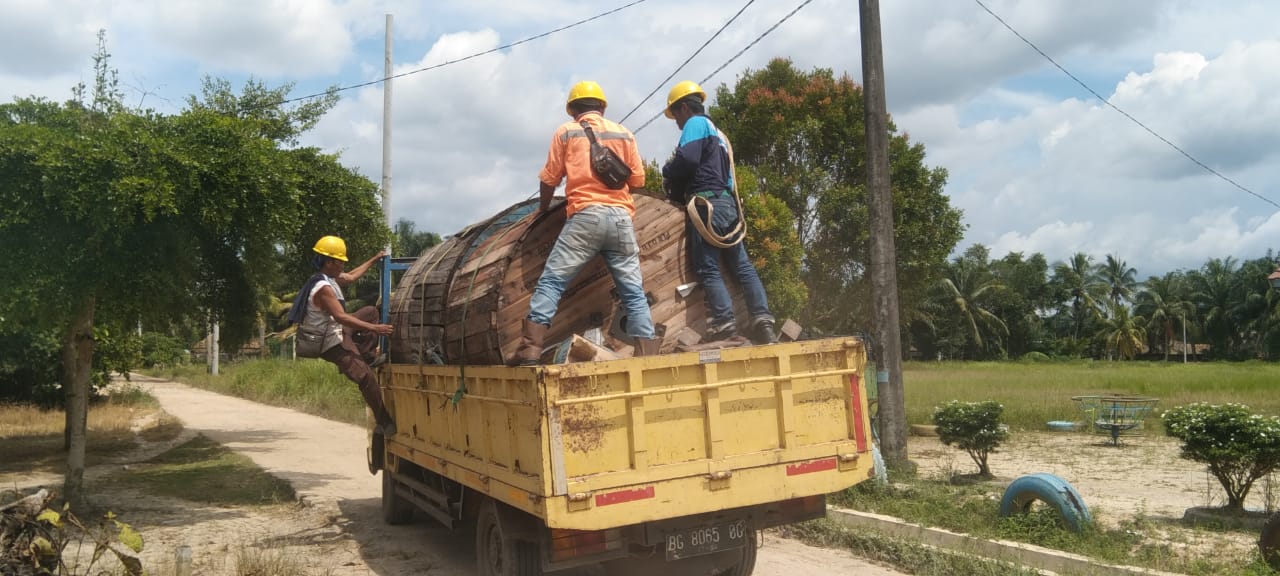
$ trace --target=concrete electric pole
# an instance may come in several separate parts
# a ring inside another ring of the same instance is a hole
[[[870,226],[870,254],[869,273],[871,282],[873,327],[873,353],[877,367],[881,451],[891,467],[907,462],[905,412],[896,263],[893,221],[893,204],[889,178],[887,109],[885,91],[879,5],[878,0],[859,0],[867,155],[867,178]]]

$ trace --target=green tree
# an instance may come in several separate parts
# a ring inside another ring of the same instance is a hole
[[[1204,334],[1210,346],[1209,352],[1214,358],[1225,359],[1233,356],[1235,337],[1233,310],[1239,300],[1238,279],[1236,275],[1237,262],[1233,257],[1210,259],[1200,270],[1193,271],[1188,275],[1192,290],[1191,299],[1195,305]]]
[[[415,222],[402,217],[396,223],[393,230],[395,253],[409,257],[418,257],[428,249],[437,245],[443,241],[440,235],[433,232],[417,230]]]
[[[1146,331],[1144,327],[1146,320],[1140,316],[1132,315],[1127,305],[1108,300],[1108,314],[1103,318],[1100,336],[1104,343],[1108,356],[1117,359],[1133,359],[1141,350],[1146,338]]]
[[[721,85],[716,91],[715,105],[708,111],[717,125],[732,137],[738,166],[751,166],[764,194],[781,199],[795,216],[795,232],[805,254],[805,275],[809,293],[806,323],[821,332],[852,332],[866,327],[870,304],[869,287],[865,274],[869,250],[866,180],[866,165],[862,89],[847,76],[836,78],[829,69],[801,72],[787,59],[774,59],[763,69],[745,72],[732,88]],[[894,219],[901,308],[904,323],[918,317],[928,289],[939,279],[939,271],[963,233],[960,211],[952,207],[943,192],[947,171],[925,165],[925,148],[890,126],[890,178],[894,202]]]
[[[123,108],[103,41],[95,58],[96,79],[92,101],[84,101],[85,89],[76,90],[77,98],[60,105],[32,97],[0,106],[0,206],[0,240],[6,247],[6,258],[0,260],[0,275],[8,279],[0,306],[0,318],[56,330],[61,343],[61,385],[66,394],[68,457],[64,494],[75,505],[82,504],[86,413],[97,328],[178,323],[210,316],[224,325],[224,341],[233,348],[252,334],[260,308],[280,274],[279,253],[302,253],[319,236],[302,233],[309,227],[376,240],[364,245],[370,253],[387,240],[374,185],[312,150],[288,148],[302,126],[312,125],[328,107],[309,104],[286,108],[283,97],[273,99],[275,111],[235,104],[238,115],[227,114],[209,98],[198,100],[176,117]],[[345,175],[345,179],[311,179],[315,175]],[[226,95],[215,90],[205,96]]]
[[[964,358],[999,357],[1003,351],[999,341],[1000,337],[1008,334],[1007,325],[989,309],[991,298],[1005,287],[990,272],[986,247],[975,245],[946,266],[945,277],[939,281],[938,287],[942,303],[958,320],[958,325],[962,333],[965,351]]]
[[[1084,253],[1076,253],[1068,261],[1055,264],[1051,284],[1060,295],[1059,299],[1071,303],[1068,312],[1072,327],[1070,338],[1074,341],[1079,341],[1081,332],[1086,322],[1099,317],[1099,300],[1105,290],[1105,286],[1095,281],[1093,273],[1094,268],[1091,257]]]
[[[1105,286],[1107,291],[1107,295],[1114,303],[1131,302],[1138,285],[1136,278],[1136,269],[1128,266],[1126,262],[1115,255],[1107,254],[1104,262],[1099,264],[1094,271],[1094,281]]]
[[[1193,304],[1189,299],[1185,275],[1176,271],[1167,273],[1161,277],[1149,277],[1137,295],[1135,312],[1140,316],[1148,319],[1147,330],[1148,336],[1159,336],[1159,348],[1164,351],[1165,361],[1168,361],[1173,341],[1178,338],[1178,329],[1183,327],[1188,318],[1194,319],[1195,310]]]
[[[1006,287],[991,295],[992,302],[990,308],[1008,327],[1007,352],[1010,357],[1020,357],[1029,352],[1049,352],[1045,324],[1042,317],[1042,311],[1051,310],[1055,304],[1048,281],[1048,264],[1043,254],[1035,253],[1028,257],[1019,252],[1011,252],[999,260],[991,262],[991,270],[995,279]]]

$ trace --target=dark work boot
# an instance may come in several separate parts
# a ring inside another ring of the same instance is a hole
[[[522,329],[521,344],[512,357],[507,363],[511,366],[529,366],[538,364],[543,350],[543,341],[549,327],[532,321],[527,318],[523,320]]]
[[[770,344],[777,343],[778,339],[775,329],[775,323],[774,319],[766,317],[757,318],[753,323],[752,336],[751,341],[756,344]]]
[[[633,357],[654,356],[660,354],[659,350],[661,343],[661,339],[653,338],[654,339],[636,338],[635,339],[635,348]]]
[[[725,340],[732,338],[737,335],[736,324],[732,320],[719,326],[709,326],[703,342],[713,342]]]

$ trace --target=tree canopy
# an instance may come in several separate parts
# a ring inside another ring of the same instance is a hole
[[[21,98],[0,106],[0,206],[0,240],[6,248],[6,258],[0,260],[0,316],[9,322],[51,329],[61,335],[62,385],[68,396],[68,425],[71,435],[67,495],[78,498],[83,465],[83,417],[96,326],[168,325],[187,319],[215,319],[223,325],[223,340],[233,346],[251,335],[259,309],[282,274],[297,274],[312,242],[324,233],[345,236],[355,252],[372,253],[385,244],[390,234],[382,222],[376,185],[339,164],[335,156],[295,146],[297,136],[315,123],[336,101],[330,97],[292,106],[283,104],[289,87],[267,89],[252,80],[238,96],[226,82],[212,81],[176,116],[124,108],[101,36],[93,90],[78,87],[74,98],[61,104],[38,98]],[[291,269],[280,267],[281,258],[303,261]]]

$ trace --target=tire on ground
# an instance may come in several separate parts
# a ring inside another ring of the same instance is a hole
[[[393,525],[405,524],[412,521],[414,510],[413,504],[396,493],[396,483],[392,474],[388,469],[382,469],[382,488],[381,509],[384,522]]]
[[[1041,473],[1018,477],[1005,490],[1000,507],[1000,516],[1027,513],[1036,501],[1042,502],[1054,509],[1068,528],[1076,532],[1082,531],[1091,521],[1091,515],[1080,494],[1065,480],[1052,474]]]
[[[1280,511],[1273,514],[1262,528],[1258,542],[1259,550],[1263,558],[1273,569],[1280,570]]]
[[[482,576],[542,576],[541,559],[537,543],[512,539],[504,530],[497,508],[500,504],[490,500],[482,504],[476,524],[476,550],[478,574]]]
[[[756,529],[749,529],[745,535],[746,542],[741,550],[742,560],[732,568],[722,574],[725,576],[749,576],[753,573],[756,562],[758,543]]]

